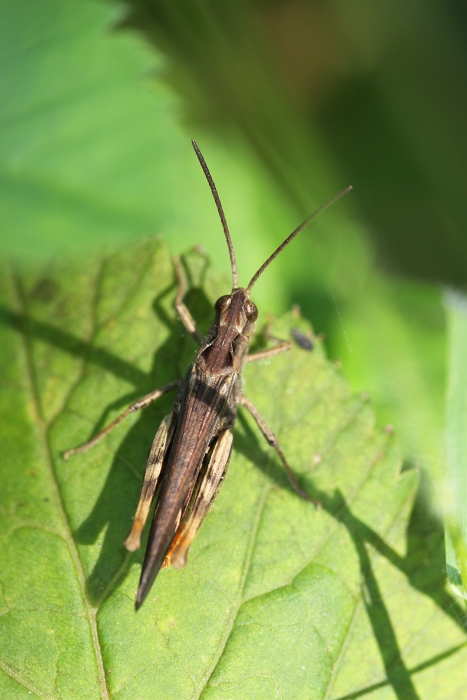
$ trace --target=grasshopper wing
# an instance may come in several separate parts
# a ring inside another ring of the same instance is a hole
[[[189,549],[201,524],[208,513],[218,493],[227,470],[231,454],[233,435],[231,430],[224,430],[217,438],[205,471],[200,474],[199,485],[193,504],[181,522],[166,558],[166,564],[171,565],[175,568],[181,568],[185,566]]]
[[[198,480],[207,452],[220,433],[231,426],[235,417],[234,387],[234,375],[210,377],[195,363],[192,370],[181,406],[174,437],[162,472],[160,490],[149,535],[136,601],[136,609],[140,607],[151,587],[174,541],[179,526],[186,516],[192,497],[198,484]]]

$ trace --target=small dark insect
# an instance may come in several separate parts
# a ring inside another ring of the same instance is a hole
[[[291,331],[291,335],[298,345],[303,349],[308,351],[312,351],[314,346],[312,340],[307,336],[300,332],[298,329],[292,328]]]
[[[219,298],[216,303],[214,322],[203,340],[188,309],[183,302],[186,284],[179,258],[173,261],[178,285],[175,307],[184,326],[201,346],[184,378],[170,383],[143,397],[130,406],[90,441],[64,453],[64,457],[85,451],[98,443],[129,414],[144,408],[168,392],[178,390],[171,413],[163,419],[151,446],[132,528],[124,543],[128,551],[140,548],[141,535],[157,490],[158,496],[147,544],[136,601],[136,610],[142,605],[158,573],[163,566],[184,567],[188,551],[200,526],[216,497],[228,467],[233,439],[232,431],[239,403],[251,413],[269,444],[275,448],[294,490],[303,498],[312,500],[301,488],[286,459],[274,434],[253,405],[242,393],[241,372],[245,363],[273,356],[291,348],[290,341],[280,341],[269,349],[248,356],[248,348],[258,314],[257,308],[250,299],[251,290],[262,273],[274,259],[306,225],[351,189],[347,188],[332,198],[296,228],[255,273],[246,288],[239,287],[236,260],[230,235],[218,193],[203,157],[196,143],[191,141],[211,189],[222,224],[229,251],[233,282],[232,292]]]

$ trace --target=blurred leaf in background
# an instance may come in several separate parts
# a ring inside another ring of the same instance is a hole
[[[191,221],[183,218],[189,209],[194,220],[200,211],[197,205],[195,167],[176,118],[177,106],[174,96],[155,76],[161,71],[162,60],[159,54],[151,54],[135,37],[110,31],[118,13],[104,4],[49,1],[39,4],[25,0],[17,4],[2,2],[1,41],[2,65],[0,89],[2,186],[1,191],[2,223],[2,247],[7,253],[31,259],[47,259],[52,254],[76,253],[104,243],[117,244],[136,236],[186,228]],[[191,187],[184,189],[182,182],[185,171]],[[186,207],[178,205],[192,197]]]
[[[332,223],[323,222],[307,233],[278,265],[282,285],[327,336],[330,355],[341,358],[354,387],[370,391],[382,419],[394,423],[403,442],[407,459],[424,465],[438,481],[442,476],[444,368],[444,317],[439,292],[435,284],[441,281],[464,284],[467,264],[467,208],[465,196],[467,19],[460,3],[401,1],[388,6],[366,2],[306,2],[174,3],[131,0],[127,25],[141,30],[153,45],[161,47],[172,62],[168,78],[185,100],[190,119],[217,133],[240,132],[300,219],[332,190],[351,182],[356,190],[346,208],[354,207],[353,223],[336,211]],[[274,219],[270,224],[271,236],[275,234]]]

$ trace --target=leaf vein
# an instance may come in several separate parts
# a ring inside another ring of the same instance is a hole
[[[18,672],[5,662],[0,660],[0,669],[9,677],[15,681],[21,686],[25,688],[30,694],[34,694],[37,698],[44,698],[49,700],[53,700],[50,696],[43,693],[33,685],[25,681],[18,673]]]
[[[102,699],[109,700],[109,695],[99,640],[96,616],[96,609],[91,606],[87,598],[86,591],[85,575],[77,547],[73,538],[72,530],[66,510],[58,479],[56,474],[48,432],[42,409],[33,358],[30,338],[27,333],[27,328],[23,326],[21,336],[26,368],[27,379],[34,409],[34,417],[41,437],[50,479],[53,488],[63,524],[66,542],[73,564],[75,568],[90,629],[96,661],[99,685]],[[16,305],[20,307],[24,318],[27,319],[28,312],[20,276],[13,272],[13,287]]]

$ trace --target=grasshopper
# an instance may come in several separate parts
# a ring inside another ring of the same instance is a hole
[[[292,232],[255,273],[246,288],[239,287],[236,259],[228,227],[218,193],[206,163],[196,143],[191,142],[206,177],[218,210],[229,252],[233,284],[231,293],[220,297],[216,302],[214,322],[203,340],[184,301],[186,284],[179,258],[173,259],[178,286],[175,307],[181,322],[201,346],[184,378],[170,383],[148,394],[131,405],[91,440],[64,453],[65,460],[72,454],[84,452],[98,443],[128,415],[146,407],[168,392],[177,390],[172,411],[162,421],[151,446],[132,527],[125,541],[126,550],[133,552],[140,547],[142,534],[153,500],[158,495],[147,544],[135,605],[138,611],[148,594],[161,568],[170,565],[179,569],[186,564],[188,551],[198,530],[216,497],[226,473],[231,453],[237,405],[245,407],[252,415],[270,446],[275,449],[284,467],[292,487],[302,498],[312,500],[301,488],[274,434],[254,406],[242,393],[241,373],[245,363],[268,358],[291,348],[291,342],[281,340],[273,347],[254,354],[247,354],[258,313],[257,308],[250,298],[252,288],[267,267],[304,227],[352,188],[347,188],[328,201]]]

